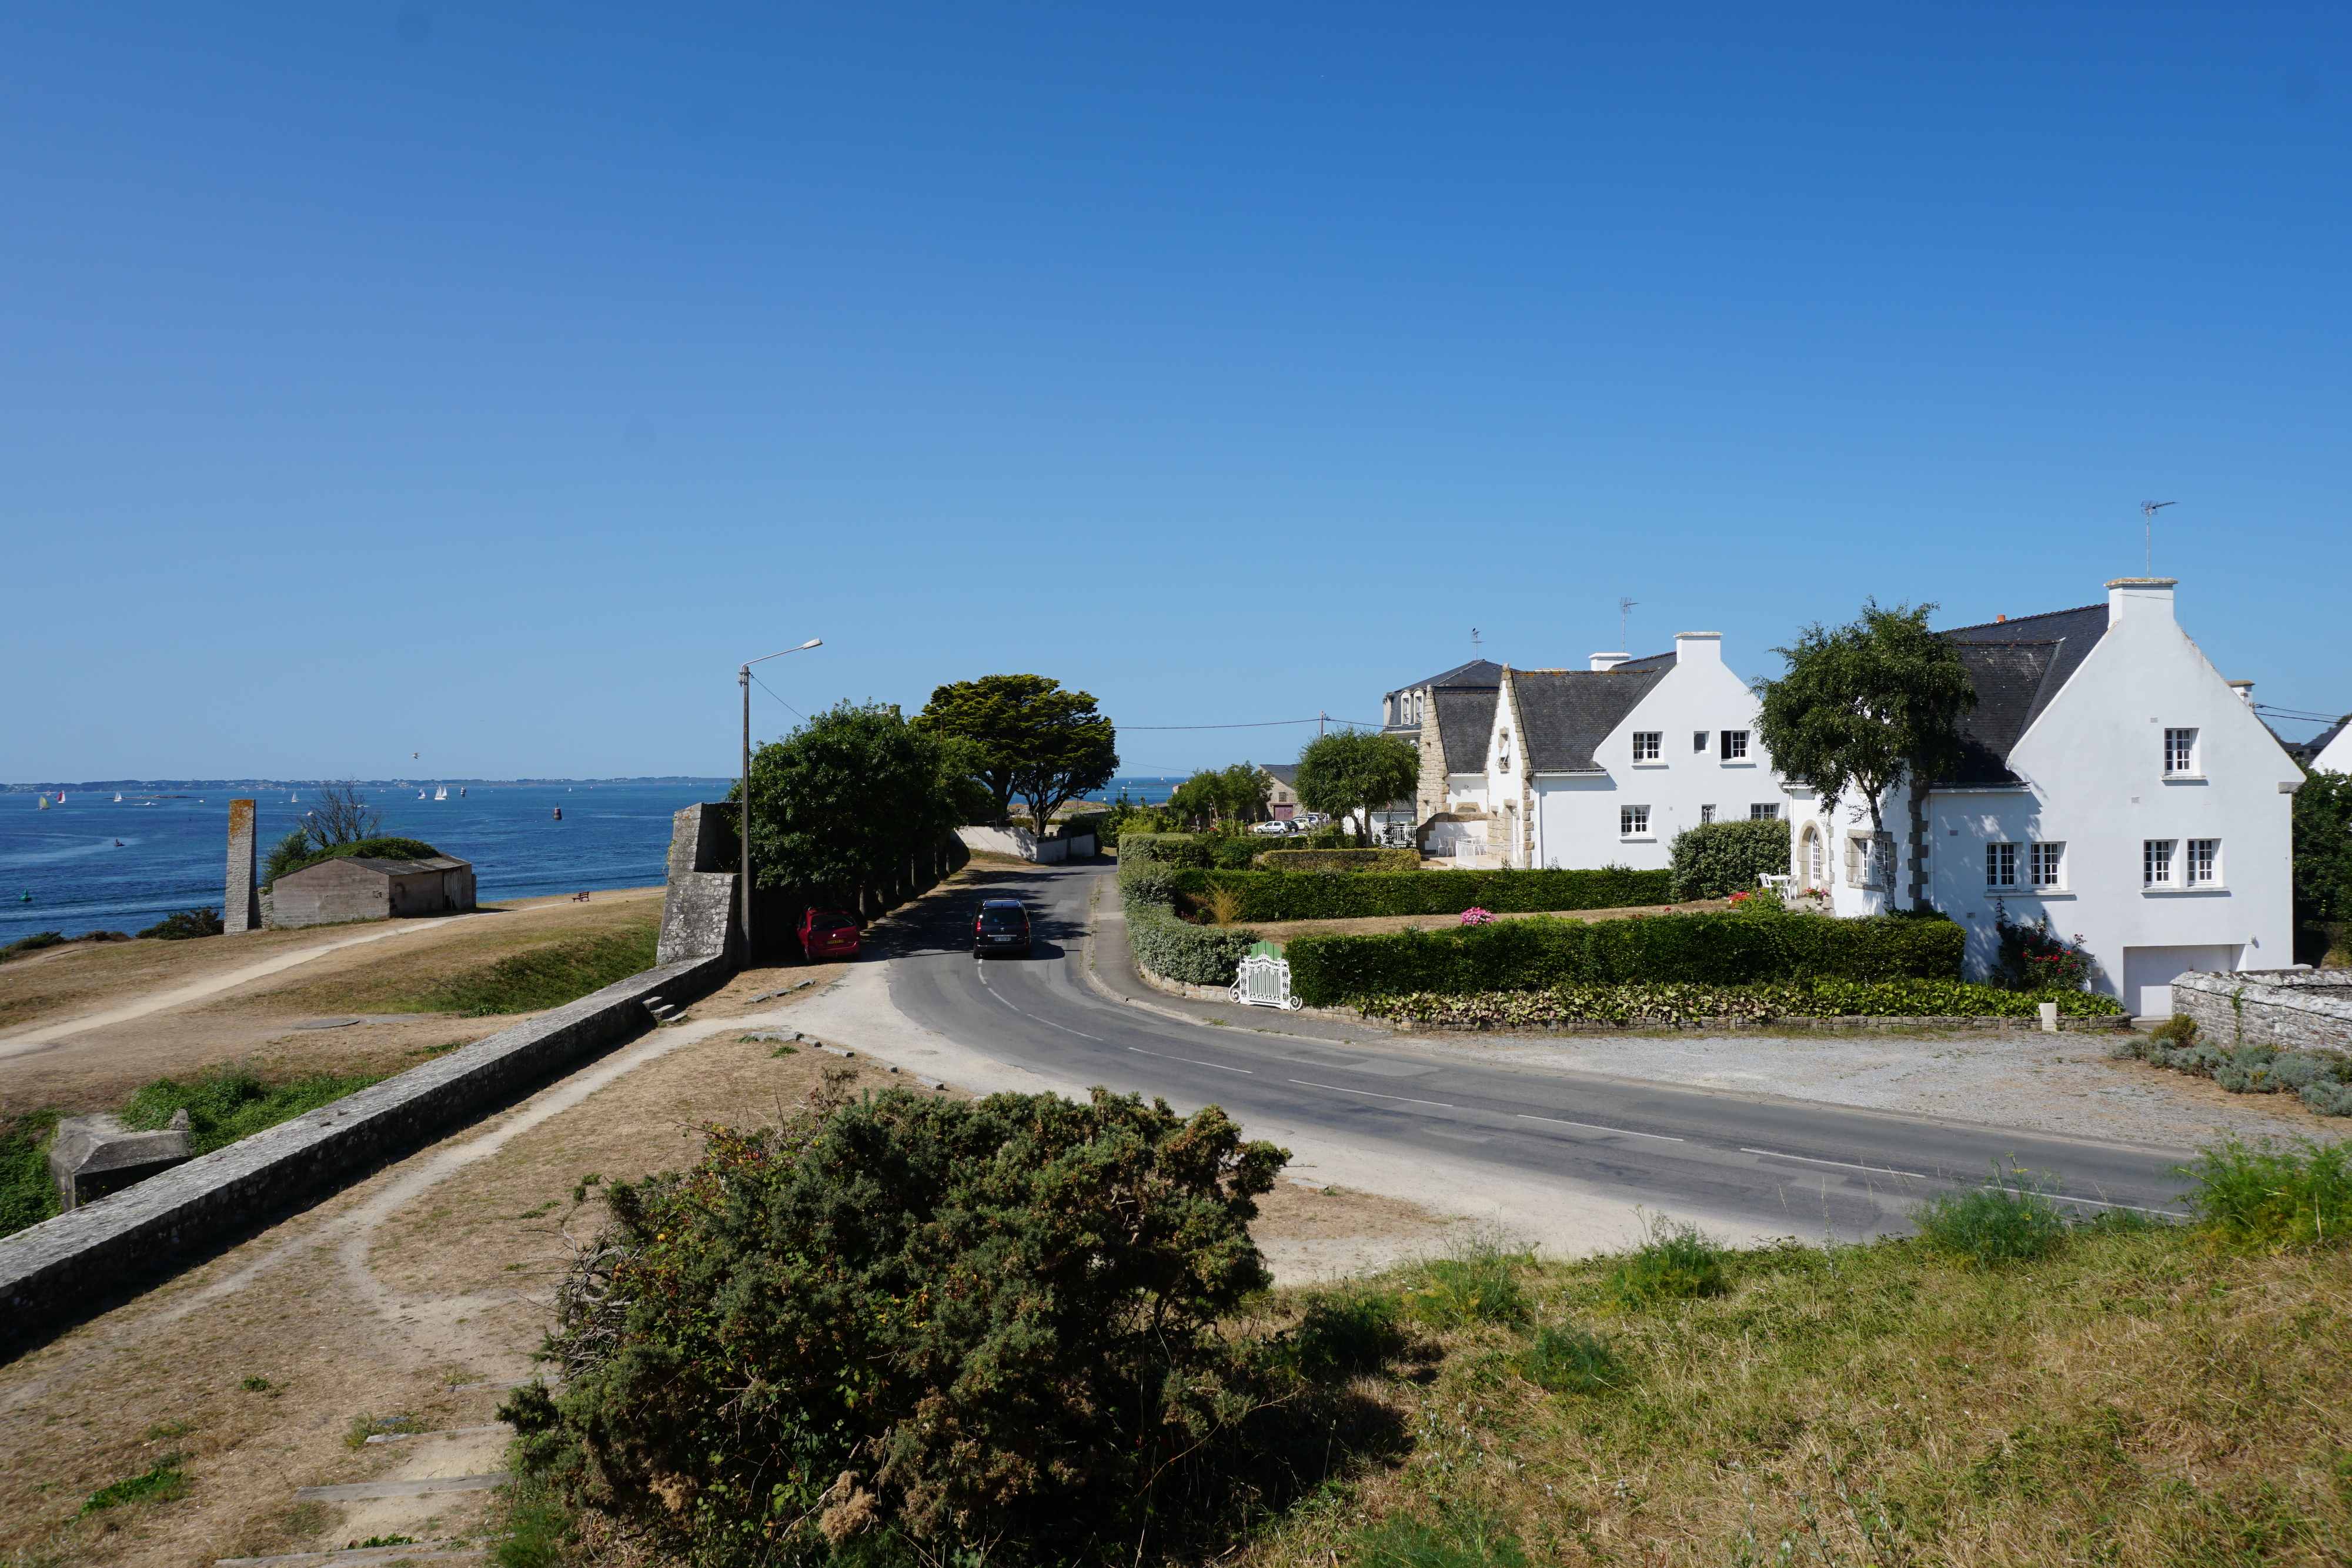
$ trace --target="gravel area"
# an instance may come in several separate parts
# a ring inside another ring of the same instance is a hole
[[[1954,1120],[2176,1148],[2192,1147],[2227,1132],[2242,1137],[2304,1136],[2330,1140],[2352,1134],[2352,1121],[2315,1116],[2289,1095],[2230,1095],[2209,1081],[2107,1056],[2113,1035],[2019,1032],[1969,1036],[1914,1037],[1465,1036],[1454,1034],[1414,1038],[1410,1042],[1435,1051],[1507,1060],[1517,1064],[1896,1111]]]

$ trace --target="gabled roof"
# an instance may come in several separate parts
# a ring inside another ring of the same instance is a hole
[[[1297,763],[1278,764],[1257,764],[1262,771],[1276,781],[1287,788],[1296,789]]]
[[[2016,782],[2006,760],[2012,747],[2108,630],[2108,607],[2104,603],[1945,631],[1937,634],[1955,644],[1978,695],[1978,708],[1960,717],[1961,760],[1957,771],[1942,781],[1971,784]]]
[[[2305,767],[2314,765],[2322,752],[2352,725],[2352,715],[2347,715],[2315,737],[2297,746],[2286,747],[2291,755]]]
[[[339,856],[320,862],[303,871],[316,870],[320,866],[350,865],[387,876],[401,876],[467,868],[469,862],[446,856],[398,859],[361,856]],[[302,874],[299,873],[289,873],[289,878]]]
[[[1479,774],[1484,772],[1498,691],[1441,687],[1433,694],[1446,773]]]
[[[1433,687],[1437,688],[1462,687],[1494,689],[1499,688],[1502,666],[1482,658],[1471,661],[1438,674],[1398,687],[1395,691],[1405,691]]]
[[[1675,654],[1669,653],[1606,671],[1513,671],[1522,733],[1518,745],[1528,770],[1538,773],[1597,771],[1596,748],[1675,664]]]

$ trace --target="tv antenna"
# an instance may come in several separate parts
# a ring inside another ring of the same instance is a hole
[[[1482,641],[1480,630],[1474,625],[1471,629],[1471,639],[1474,648],[1474,653],[1481,646]]]
[[[2152,523],[2155,511],[2178,504],[2170,501],[2163,502],[2145,501],[2141,507],[2144,518],[2144,575],[2152,576]]]
[[[1621,630],[1620,647],[1630,652],[1630,644],[1627,641],[1630,610],[1637,606],[1639,601],[1629,598],[1621,597],[1617,603],[1621,613]]]

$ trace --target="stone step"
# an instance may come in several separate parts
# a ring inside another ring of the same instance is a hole
[[[499,1422],[484,1425],[426,1432],[408,1433],[381,1433],[371,1435],[364,1439],[365,1445],[379,1445],[433,1437],[452,1437],[512,1430],[509,1423]]]

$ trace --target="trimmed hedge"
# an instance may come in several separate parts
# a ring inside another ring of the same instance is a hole
[[[1189,833],[1153,833],[1136,831],[1123,833],[1118,841],[1122,869],[1139,863],[1157,862],[1181,866],[1201,867],[1208,864],[1208,853],[1200,835]]]
[[[1212,883],[1241,894],[1241,919],[1262,922],[1422,915],[1457,915],[1474,906],[1502,913],[1548,913],[1665,904],[1671,899],[1669,872],[1620,870],[1367,872],[1339,875],[1187,870],[1177,872],[1171,893],[1203,894]]]
[[[1286,944],[1295,993],[1313,1006],[1414,993],[1465,996],[1487,991],[1531,991],[1562,986],[1681,982],[1717,986],[1803,978],[1958,980],[1965,941],[1963,928],[1950,921],[1885,915],[1843,920],[1821,915],[1699,913],[1601,922],[1532,919],[1432,932],[1413,931],[1375,936],[1303,936]]]
[[[1286,849],[1264,851],[1255,857],[1255,864],[1265,870],[1290,873],[1359,873],[1372,872],[1412,873],[1420,871],[1421,857],[1417,850],[1406,848],[1383,849]]]
[[[1787,821],[1747,820],[1697,825],[1676,834],[1670,846],[1674,894],[1677,899],[1715,898],[1759,887],[1759,875],[1788,875],[1790,865],[1790,827]]]
[[[1141,966],[1163,978],[1203,986],[1229,986],[1236,976],[1240,962],[1258,937],[1255,932],[1236,926],[1196,926],[1181,920],[1166,908],[1154,904],[1129,903],[1127,908],[1128,935],[1133,955]]]
[[[2124,1009],[2110,998],[2080,991],[2022,992],[1950,980],[1910,979],[1864,981],[1816,977],[1730,987],[1683,984],[1570,985],[1532,991],[1493,991],[1465,995],[1412,994],[1367,1001],[1364,1012],[1420,1026],[1505,1029],[1585,1022],[1677,1021],[1851,1017],[2035,1017],[2039,1002],[2054,1001],[2064,1018],[2120,1017]]]

